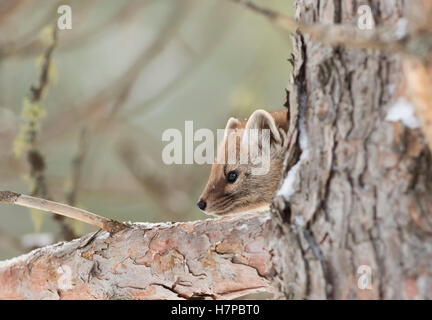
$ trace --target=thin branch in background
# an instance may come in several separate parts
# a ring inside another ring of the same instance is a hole
[[[75,206],[80,186],[82,174],[82,167],[87,153],[89,148],[89,140],[87,128],[83,128],[80,134],[77,153],[72,161],[72,167],[71,182],[66,192],[66,203],[71,206]],[[76,231],[66,223],[62,223],[62,234],[64,238],[68,241],[73,239],[77,237]]]
[[[195,167],[188,170],[180,170],[177,168],[168,168],[159,164],[154,155],[152,156],[151,148],[146,148],[145,152],[140,152],[138,144],[129,139],[123,138],[117,145],[117,152],[122,162],[131,175],[139,184],[148,198],[158,209],[161,215],[165,215],[169,219],[175,219],[184,218],[195,206],[195,197],[200,187],[201,179],[207,170],[204,166]],[[150,138],[150,134],[146,134],[146,138]],[[153,145],[150,141],[146,145]],[[145,135],[140,134],[141,138]]]
[[[90,118],[95,115],[98,117],[95,122],[96,130],[106,129],[110,125],[114,123],[114,119],[120,109],[125,103],[131,90],[142,70],[148,65],[164,50],[166,46],[178,31],[181,24],[189,12],[188,7],[181,3],[177,3],[177,7],[173,8],[165,26],[161,30],[155,41],[150,47],[145,49],[143,52],[127,70],[115,81],[103,89],[89,100],[89,102],[85,105],[86,119]],[[68,196],[68,203],[75,203],[76,192],[72,191]],[[104,117],[101,116],[102,112],[107,106],[112,106],[108,116]],[[62,115],[62,119],[67,121],[71,119]],[[75,188],[79,186],[75,183]]]
[[[180,90],[189,83],[191,77],[196,74],[199,69],[202,68],[205,62],[209,60],[216,50],[223,38],[221,35],[226,34],[223,32],[212,38],[212,39],[204,49],[201,49],[199,53],[195,55],[189,65],[187,66],[172,79],[158,92],[144,101],[137,104],[137,106],[132,109],[126,117],[130,120],[138,116],[142,116],[142,114],[147,114],[154,110],[158,102],[167,97],[167,91],[171,94],[176,91]],[[230,19],[223,24],[219,30],[220,31],[225,31],[232,26],[234,20]],[[187,43],[182,41],[183,46],[188,47]]]
[[[45,160],[37,146],[37,124],[32,124],[30,120],[30,127],[27,133],[27,139],[30,149],[27,153],[27,157],[30,167],[30,174],[34,181],[33,189],[30,193],[34,196],[40,196],[44,198],[48,198],[48,192],[45,179]],[[52,42],[45,51],[44,55],[38,84],[31,87],[31,102],[34,104],[39,104],[46,90],[49,80],[49,70],[51,66],[53,52],[57,44],[57,38],[58,30],[56,26],[53,26],[52,38]]]
[[[191,185],[186,182],[179,187],[178,179],[181,179],[182,175],[178,172],[174,175],[165,169],[160,168],[156,161],[153,160],[148,151],[145,153],[139,153],[137,146],[130,141],[123,140],[117,146],[117,151],[119,156],[126,168],[134,179],[138,182],[151,202],[156,205],[159,211],[171,219],[177,219],[192,208],[192,204],[196,202],[190,198],[191,194],[190,189]]]
[[[261,7],[250,1],[246,0],[229,0],[232,2],[239,4],[252,11],[265,17],[274,24],[282,28],[293,32],[297,29],[311,36],[315,40],[330,45],[342,45],[366,49],[376,49],[399,54],[406,57],[421,59],[426,59],[429,57],[424,55],[424,50],[420,50],[415,46],[410,46],[402,40],[392,39],[391,34],[395,32],[386,28],[377,28],[374,30],[362,30],[350,24],[329,25],[315,24],[306,24],[298,21],[286,15],[270,9]]]
[[[144,49],[131,65],[117,78],[83,103],[81,103],[79,107],[65,108],[70,111],[64,111],[48,120],[50,124],[44,134],[49,138],[54,136],[58,138],[58,136],[66,132],[68,128],[75,125],[83,120],[92,122],[92,126],[98,131],[106,129],[114,123],[114,119],[120,110],[124,105],[134,84],[144,68],[154,61],[178,32],[182,23],[190,12],[190,6],[186,6],[184,2],[178,1],[167,18],[167,23],[163,26],[155,37],[156,40],[148,47]]]
[[[127,228],[126,225],[118,221],[106,218],[84,210],[63,204],[30,196],[24,195],[9,191],[0,191],[0,203],[4,203],[17,205],[35,209],[50,212],[84,222],[106,231],[114,233]]]
[[[117,151],[123,163],[133,177],[140,185],[151,200],[158,208],[160,211],[169,216],[174,217],[178,216],[179,212],[175,212],[169,205],[169,201],[166,200],[173,194],[173,181],[166,176],[166,171],[162,170],[155,170],[156,163],[153,162],[150,156],[146,152],[145,158],[141,157],[137,150],[137,146],[130,141],[123,140],[122,142],[117,145]],[[178,207],[181,207],[182,203],[178,203]]]
[[[105,32],[111,26],[117,23],[123,24],[129,22],[133,17],[139,13],[141,8],[144,7],[153,0],[130,0],[112,17],[84,33],[66,33],[62,38],[61,46],[57,49],[70,51],[77,47],[81,47],[101,37],[101,34]],[[21,37],[18,41],[14,40],[3,44],[0,47],[0,58],[11,57],[25,57],[36,54],[42,49],[42,44],[38,39],[30,40],[28,39],[33,37],[34,31],[29,34]],[[78,7],[78,13],[74,8],[74,23],[79,23],[87,13],[88,14],[91,10],[87,7],[94,2],[86,1]],[[59,2],[53,6],[53,11],[56,15]],[[46,16],[53,17],[53,13],[50,13]],[[35,29],[41,29],[40,27]]]
[[[42,118],[45,111],[40,103],[47,89],[49,82],[49,75],[52,64],[52,56],[58,42],[58,29],[55,23],[52,27],[52,40],[43,55],[40,77],[37,84],[31,87],[31,91],[30,104],[26,107],[30,107],[31,112],[38,116],[30,115],[27,122],[24,132],[26,143],[28,147],[27,158],[30,168],[30,176],[32,180],[31,195],[40,197],[46,199],[51,199],[46,181],[45,173],[46,167],[44,155],[40,151],[37,142],[39,123]],[[59,224],[61,228],[63,237],[68,240],[75,238],[74,232],[62,216],[55,216],[54,218]]]
[[[75,206],[76,204],[77,197],[80,187],[81,180],[82,176],[82,167],[86,156],[89,149],[89,134],[87,128],[83,128],[81,132],[79,139],[78,151],[76,155],[72,161],[72,168],[71,185],[69,190],[66,194],[66,198],[67,204],[71,206]]]
[[[144,50],[144,51],[130,68],[126,72],[121,79],[120,86],[116,85],[113,87],[118,89],[112,106],[107,117],[99,122],[99,126],[105,127],[111,124],[116,116],[127,100],[132,89],[143,69],[149,65],[155,58],[159,56],[174,37],[179,32],[181,24],[185,21],[187,16],[189,13],[189,7],[187,2],[177,2],[177,7],[172,8],[171,15],[168,17],[167,22],[161,30],[150,47]],[[105,105],[101,104],[102,108]]]
[[[32,86],[31,91],[33,95],[32,100],[36,102],[40,101],[43,94],[48,84],[48,75],[50,66],[52,61],[52,57],[54,50],[57,46],[58,34],[58,29],[56,25],[53,25],[52,37],[52,41],[46,50],[44,54],[43,64],[42,67],[42,71],[40,75],[38,84]]]
[[[42,43],[39,38],[34,39],[35,37],[35,30],[41,31],[53,18],[57,13],[57,9],[60,3],[60,0],[57,0],[45,14],[42,20],[30,30],[24,34],[19,36],[13,35],[11,40],[2,41],[0,44],[0,59],[2,59],[13,56],[16,57],[22,53],[26,53],[30,51],[29,49],[33,47],[32,53],[36,54],[43,50]],[[10,37],[12,35],[6,34]]]
[[[24,5],[30,1],[28,0],[12,0],[8,2],[2,1],[0,5],[0,26],[8,21],[8,19],[12,16],[14,12],[18,11]]]

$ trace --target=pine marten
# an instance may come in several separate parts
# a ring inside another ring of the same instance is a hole
[[[223,141],[219,147],[215,161],[212,165],[209,178],[197,204],[200,209],[207,214],[219,216],[255,210],[263,210],[268,209],[274,194],[279,184],[285,155],[291,142],[287,134],[289,122],[287,109],[270,113],[264,110],[257,110],[246,120],[242,122],[234,118],[230,118],[227,123]],[[265,174],[253,174],[256,163],[251,153],[254,146],[258,151],[269,150],[269,156],[266,164],[268,169]],[[246,164],[240,157],[241,150],[248,150],[250,158]],[[235,145],[236,155],[234,161],[229,162],[229,150],[233,151],[233,144]],[[258,137],[251,134],[245,134],[253,131],[258,132]],[[265,148],[263,141],[269,141],[269,147]],[[270,139],[261,139],[264,134]]]

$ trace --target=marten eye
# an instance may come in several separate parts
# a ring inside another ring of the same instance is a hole
[[[227,176],[227,182],[229,183],[233,183],[237,180],[238,176],[238,173],[235,171],[230,171]]]

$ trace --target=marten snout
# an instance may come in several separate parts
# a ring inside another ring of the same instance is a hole
[[[201,199],[197,202],[197,207],[198,205],[199,209],[204,211],[207,205],[205,201]]]

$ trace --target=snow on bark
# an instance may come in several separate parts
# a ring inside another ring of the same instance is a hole
[[[420,127],[420,124],[418,120],[415,115],[414,108],[413,104],[408,101],[404,98],[400,97],[393,106],[389,109],[385,120],[391,122],[396,122],[400,121],[407,127],[411,129],[415,129]]]

